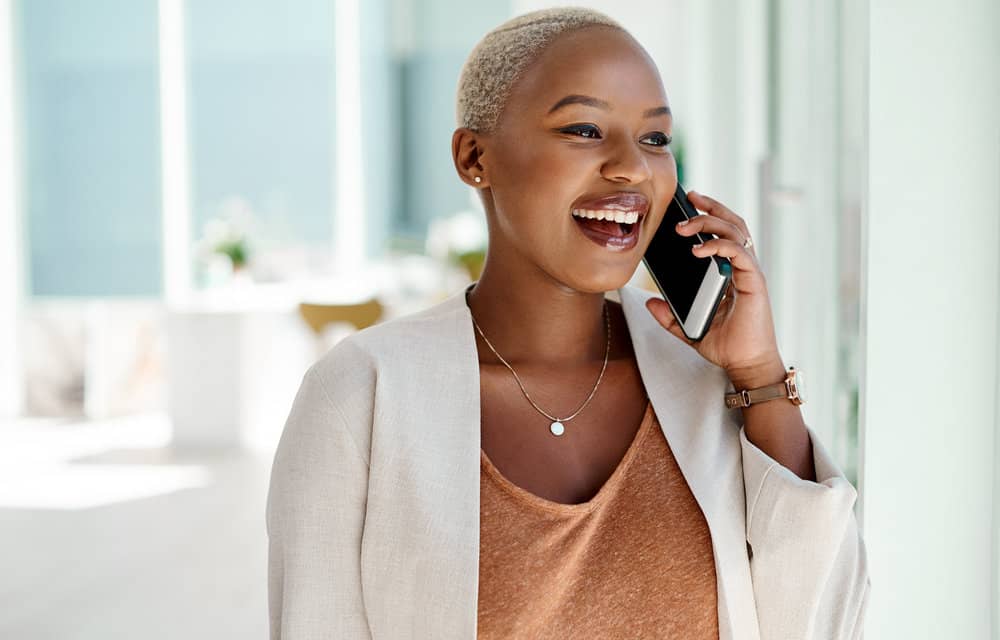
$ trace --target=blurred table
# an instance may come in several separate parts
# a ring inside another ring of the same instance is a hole
[[[282,306],[269,309],[259,307],[228,311],[217,308],[198,309],[191,307],[170,310],[167,315],[168,365],[167,403],[174,430],[173,444],[182,447],[242,447],[265,449],[275,444],[301,378],[315,354],[310,335],[303,327],[295,309]]]
[[[323,351],[297,311],[300,302],[345,304],[377,297],[386,309],[382,321],[424,309],[459,290],[469,280],[458,271],[442,270],[418,255],[371,265],[361,273],[332,279],[318,278],[271,284],[238,281],[229,286],[203,291],[167,307],[168,371],[167,403],[174,430],[174,444],[181,447],[243,447],[270,450],[276,443],[304,373]]]

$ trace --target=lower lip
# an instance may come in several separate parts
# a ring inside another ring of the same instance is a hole
[[[627,251],[637,246],[640,227],[644,218],[644,216],[632,225],[631,233],[624,236],[618,236],[607,234],[597,231],[578,222],[576,217],[574,217],[574,224],[585,236],[596,244],[610,251],[618,252]]]

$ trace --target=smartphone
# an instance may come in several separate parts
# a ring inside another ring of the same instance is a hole
[[[644,255],[643,262],[663,297],[667,301],[685,336],[692,341],[700,341],[708,330],[732,276],[732,264],[727,258],[719,256],[698,257],[691,252],[691,246],[718,237],[713,234],[700,232],[690,236],[683,236],[676,232],[676,224],[682,220],[693,218],[701,214],[690,204],[679,182],[669,206]]]

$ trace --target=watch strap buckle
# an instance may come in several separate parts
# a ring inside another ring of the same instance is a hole
[[[748,390],[745,389],[739,392],[741,403],[739,406],[743,408],[747,407],[751,405],[751,398]]]

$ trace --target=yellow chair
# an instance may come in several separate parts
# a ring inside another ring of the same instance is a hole
[[[334,323],[347,323],[354,326],[358,330],[374,325],[379,321],[385,310],[377,299],[373,298],[363,302],[354,304],[326,304],[300,303],[299,310],[301,316],[317,337],[321,337],[326,327]]]

